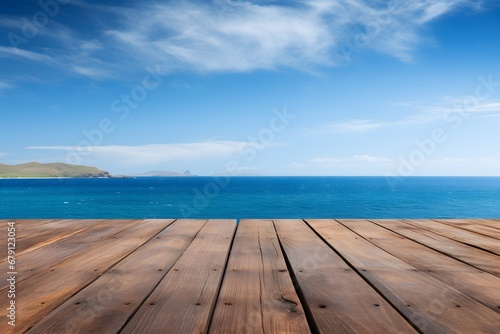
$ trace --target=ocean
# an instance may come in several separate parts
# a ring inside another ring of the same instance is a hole
[[[29,219],[50,218],[59,219],[84,218],[317,218],[500,218],[500,177],[415,177],[400,179],[397,183],[389,182],[383,177],[221,177],[158,177],[91,179],[0,179],[0,219]]]

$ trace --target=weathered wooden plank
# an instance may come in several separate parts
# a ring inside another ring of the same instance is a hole
[[[20,220],[14,219],[4,219],[0,220],[0,228],[6,228],[7,224],[11,222],[15,222],[16,224],[16,229],[20,231],[24,230],[28,228],[30,229],[33,228],[37,228],[47,223],[53,222],[59,220],[51,219],[24,219]],[[0,237],[4,237],[3,235]]]
[[[140,295],[146,296],[149,293],[141,291],[141,287],[133,287],[136,282],[141,279],[141,273],[143,273],[142,279],[146,282],[154,281],[158,282],[168,269],[166,265],[161,273],[152,269],[157,267],[154,264],[153,258],[157,257],[162,258],[159,251],[150,251],[151,262],[147,256],[141,259],[137,258],[137,262],[134,266],[131,259],[140,254],[141,250],[147,247],[153,247],[148,245],[153,244],[154,239],[152,239],[141,247],[138,241],[139,248],[136,251],[132,246],[129,255],[110,255],[118,261],[122,260],[113,269],[119,268],[119,265],[129,260],[129,265],[123,267],[116,272],[106,271],[104,264],[95,254],[90,254],[97,264],[98,272],[92,272],[95,268],[87,263],[84,254],[100,244],[104,242],[116,242],[116,246],[119,242],[112,239],[98,242],[87,249],[80,249],[80,251],[72,254],[66,253],[71,258],[62,258],[60,264],[62,264],[78,255],[82,255],[79,262],[83,263],[82,271],[78,271],[75,266],[72,270],[60,270],[61,274],[53,274],[51,277],[50,282],[46,273],[52,268],[47,268],[47,270],[42,270],[38,275],[28,278],[29,286],[24,280],[17,290],[19,294],[23,295],[21,299],[18,294],[18,305],[25,304],[31,300],[32,296],[24,295],[27,290],[30,294],[34,291],[34,298],[39,299],[36,303],[32,303],[31,307],[36,308],[44,308],[48,303],[44,301],[40,301],[40,297],[51,299],[53,295],[56,301],[54,305],[52,300],[49,300],[49,308],[53,309],[66,300],[68,301],[63,305],[68,304],[66,311],[62,316],[56,316],[57,312],[61,312],[67,306],[58,308],[51,313],[50,311],[46,312],[47,318],[53,320],[53,327],[34,327],[30,332],[40,333],[47,332],[74,332],[79,330],[70,324],[84,323],[80,332],[89,331],[99,332],[98,328],[102,327],[110,330],[105,332],[116,332],[115,328],[124,322],[123,319],[128,317],[133,314],[140,303]],[[375,220],[374,223],[384,229],[382,234],[377,233],[373,235],[373,230],[367,231],[355,228],[347,223],[345,225],[366,238],[371,238],[370,243],[377,246],[379,250],[382,250],[392,254],[396,258],[414,267],[412,270],[418,269],[420,273],[426,270],[432,270],[424,272],[429,276],[432,276],[442,282],[447,284],[450,288],[455,288],[450,290],[444,290],[429,301],[426,310],[432,322],[440,322],[434,319],[438,313],[438,317],[445,316],[450,312],[457,312],[453,308],[453,301],[462,307],[459,309],[468,308],[472,306],[458,301],[450,291],[459,290],[465,294],[478,300],[481,300],[483,304],[487,304],[491,309],[494,305],[493,298],[497,298],[498,292],[491,290],[491,277],[487,274],[479,274],[480,271],[476,272],[464,269],[465,264],[460,265],[456,269],[455,265],[451,266],[441,258],[446,258],[445,254],[450,257],[469,264],[474,267],[500,277],[500,256],[496,255],[489,249],[489,252],[479,249],[477,245],[471,244],[471,246],[462,240],[458,241],[456,238],[449,238],[445,232],[439,233],[428,228],[425,228],[398,221],[379,221]],[[62,253],[69,252],[72,246],[81,247],[82,238],[85,234],[88,237],[85,242],[92,242],[92,238],[89,229],[93,228],[94,233],[98,234],[102,232],[93,221],[92,226],[83,226],[83,230],[72,230],[72,228],[79,227],[74,224],[75,221],[71,221],[37,220],[33,221],[27,220],[16,220],[16,227],[18,235],[18,240],[22,240],[26,241],[31,240],[35,242],[23,243],[28,247],[22,247],[21,255],[18,255],[18,279],[27,273],[25,273],[26,269],[19,270],[20,267],[24,268],[27,259],[31,259],[31,264],[45,266],[44,261],[48,259],[53,259],[59,256],[58,250]],[[459,231],[464,234],[476,235],[480,237],[487,236],[489,232],[497,233],[499,220],[440,220],[434,224],[439,224]],[[34,320],[38,316],[37,312],[30,311],[29,308],[22,307],[21,309],[18,309],[18,324],[24,323],[29,316],[30,314],[34,314]],[[399,271],[403,272],[403,278],[404,276],[405,269],[395,268],[393,277],[389,272],[386,276],[390,282],[397,281],[401,279],[400,275],[395,273]],[[426,285],[417,285],[412,281],[406,282],[412,291],[428,290]],[[259,239],[262,245],[260,246],[261,250],[265,249],[265,244],[269,245],[275,245],[275,240],[264,240],[260,234]],[[414,245],[399,240],[404,239],[392,239],[396,236],[386,229],[391,229],[399,236],[404,236],[411,241]],[[483,283],[483,279],[480,275],[488,275],[486,287],[482,292],[477,290]],[[126,282],[124,289],[132,289],[133,293],[125,292],[121,293],[119,281]],[[0,317],[4,318],[4,304],[5,298],[3,298],[0,304]],[[74,292],[68,292],[68,288],[64,287],[72,284],[71,282],[74,278],[77,282],[75,286],[69,288]],[[0,223],[0,229],[6,228],[8,220],[2,220]],[[267,256],[264,256],[264,259],[260,259],[260,262],[249,261],[250,264],[261,263],[266,263]],[[436,255],[436,257],[431,259],[432,248],[442,254]],[[23,332],[27,328],[19,325],[14,332]],[[127,287],[129,280],[124,277],[135,277],[135,283],[133,278],[131,287]],[[147,270],[143,272],[136,268],[141,268],[141,263],[148,263],[145,267]],[[9,332],[10,327],[1,328],[4,324],[3,322],[0,326],[1,332]],[[163,244],[158,240],[155,247],[162,248],[168,246]],[[249,301],[244,301],[247,303],[255,302],[255,295],[249,296]],[[7,239],[5,235],[0,234],[0,245]],[[429,248],[423,254],[422,258],[418,258],[420,252],[425,247]],[[417,317],[411,320],[419,325],[422,319]],[[235,307],[237,303],[232,303],[232,305],[226,305],[226,310],[232,310],[231,307]],[[41,278],[42,286],[39,288],[35,287],[39,284],[35,277]],[[254,328],[266,328],[263,326],[247,327],[246,328],[248,332]],[[314,264],[314,259],[306,257],[304,261]],[[482,318],[478,317],[475,321],[482,323],[488,322]],[[111,265],[115,263],[108,258],[103,261]],[[458,277],[458,284],[454,282],[450,283],[453,277]],[[232,272],[228,270],[224,282],[228,279]],[[242,262],[236,261],[237,264],[242,265],[246,262],[244,257]],[[463,226],[472,227],[476,231],[470,231]],[[375,270],[382,272],[384,268],[377,268],[375,264]],[[102,314],[100,311],[103,305],[110,308],[108,309],[104,308]],[[5,295],[6,290],[0,290],[0,295]],[[446,300],[451,302],[448,304],[442,303],[441,300]],[[267,311],[263,311],[264,315],[260,319],[266,318]],[[98,277],[100,272],[104,272],[102,279]],[[269,253],[272,254],[271,250],[263,251],[263,254]],[[84,297],[80,300],[75,300],[76,296]],[[50,256],[43,256],[44,252],[50,253]],[[130,240],[126,238],[126,242],[130,247]],[[28,317],[24,318],[27,308],[28,310]],[[59,265],[52,266],[59,271]],[[53,290],[50,290],[52,284],[56,285]],[[64,290],[62,294],[58,294],[60,289]],[[259,277],[254,283],[261,282]],[[258,322],[258,313],[255,318],[257,324]],[[109,226],[102,224],[103,228],[105,229]],[[473,277],[479,277],[475,283]],[[103,251],[104,257],[108,256],[105,251]],[[263,282],[270,278],[263,277]],[[92,311],[97,311],[94,318]],[[316,317],[311,317],[313,324]],[[249,257],[255,257],[256,255],[252,253]],[[485,301],[488,296],[491,297],[489,301]],[[465,320],[467,316],[460,313]],[[240,285],[239,288],[243,289],[245,285]],[[360,271],[361,274],[366,275],[366,272]],[[81,275],[86,277],[89,279],[82,279]],[[261,284],[264,288],[268,288],[265,284]],[[41,292],[42,288],[49,292]],[[78,291],[87,285],[80,293]],[[60,275],[64,277],[60,282]],[[44,232],[46,236],[39,235]],[[322,284],[320,280],[316,285]],[[52,328],[48,331],[44,330],[47,328]],[[465,328],[464,330],[471,330],[471,328]],[[5,272],[3,272],[0,277],[4,276]],[[366,270],[370,274],[371,269]],[[70,312],[73,306],[73,314]],[[34,223],[29,226],[30,221]],[[3,277],[0,281],[4,283]],[[70,297],[75,293],[77,294],[73,297]],[[355,314],[362,312],[358,310]],[[425,332],[432,332],[432,330],[428,330]],[[118,253],[122,254],[123,249]],[[262,298],[266,299],[263,293]],[[310,314],[314,314],[310,309]],[[215,316],[213,321],[213,325],[215,322]],[[169,251],[168,256],[172,255]],[[239,291],[235,290],[236,295]],[[475,296],[472,294],[480,293]],[[185,232],[182,228],[179,230]],[[60,236],[58,240],[56,235]],[[263,274],[267,272],[264,269]],[[81,303],[76,306],[75,303]],[[326,308],[330,305],[324,305]],[[247,318],[252,320],[251,316]],[[44,229],[43,225],[47,225]],[[390,244],[394,241],[394,245]],[[67,278],[68,274],[71,278]],[[223,295],[221,291],[221,299]],[[233,251],[237,250],[234,247]],[[232,265],[229,262],[228,266]],[[403,304],[406,301],[402,300]],[[389,234],[391,237],[387,238]],[[237,245],[235,240],[235,247]],[[87,271],[89,275],[85,274]],[[367,276],[364,278],[368,280]],[[43,322],[48,321],[44,319]],[[86,323],[84,319],[88,320]],[[41,322],[40,324],[36,326],[41,326]],[[118,248],[123,246],[117,246]],[[57,328],[57,330],[51,330]],[[330,252],[331,250],[328,246]],[[449,261],[454,261],[450,259]],[[85,281],[86,283],[81,283]],[[107,284],[102,283],[107,282]]]
[[[470,246],[427,230],[396,220],[370,220],[375,224],[391,230],[405,237],[457,259],[494,275],[500,278],[500,257],[496,255]]]
[[[301,220],[276,220],[275,225],[286,256],[292,268],[305,300],[308,309],[319,332],[324,333],[414,333],[415,331],[409,323],[383,298],[353,270]]]
[[[500,229],[489,226],[484,225],[475,220],[458,220],[434,219],[431,221],[436,221],[436,222],[459,228],[476,233],[500,240]]]
[[[101,219],[97,220],[83,219],[77,219],[73,220],[55,220],[44,224],[37,227],[33,227],[24,225],[24,229],[20,234],[18,240],[18,255],[29,252],[54,243],[58,243],[66,238],[98,225],[104,226],[112,222],[126,226],[133,224],[134,220],[109,220]]]
[[[132,225],[140,222],[140,220],[101,220],[97,221],[87,221],[83,222],[84,226],[78,230],[55,240],[49,237],[49,241],[45,244],[42,240],[36,245],[26,251],[17,255],[17,281],[19,282],[43,270],[60,262],[81,251],[85,251],[89,247],[100,241],[108,238],[124,230]],[[0,289],[7,287],[7,281],[0,281]],[[77,226],[82,226],[77,221]]]
[[[299,299],[296,293],[282,253],[273,223],[269,220],[243,220],[239,224],[224,277],[222,286],[211,323],[210,333],[309,333],[309,326]]]
[[[70,226],[73,222],[78,220],[76,219],[23,219],[19,220],[11,220],[15,222],[18,229],[25,232],[22,237],[29,235],[33,235],[29,232],[33,231],[42,231],[46,229],[59,229],[60,227],[65,225]]]
[[[495,229],[500,230],[500,219],[445,219],[451,223],[458,221],[472,222],[475,224],[487,226]]]
[[[38,231],[38,232],[42,230],[41,225],[52,222],[55,220],[4,220],[0,222],[0,243],[3,245],[6,241],[8,236],[7,233],[7,225],[10,221],[15,223],[16,240],[18,243],[16,247],[19,253],[27,243],[25,241],[21,246],[19,243],[19,240],[24,238],[34,229]],[[0,254],[0,259],[3,260],[5,259],[5,254]]]
[[[73,295],[93,281],[112,266],[128,255],[170,224],[173,220],[145,220],[134,225],[113,237],[97,243],[87,251],[79,253],[18,283],[17,288],[16,300],[18,317],[16,328],[16,332],[23,332],[40,320]],[[0,333],[4,333],[9,329],[6,322],[0,322]],[[5,319],[6,309],[2,308],[0,312],[0,317]],[[6,289],[1,289],[0,295],[6,296]]]
[[[209,220],[179,259],[123,329],[121,333],[207,333],[209,323],[216,301],[236,225],[234,220]]]
[[[117,333],[125,324],[128,318],[135,312],[189,245],[202,227],[207,222],[204,220],[178,220],[117,264],[89,285],[52,312],[27,333]]]
[[[21,231],[26,229],[29,228],[37,228],[47,223],[53,222],[58,220],[52,219],[24,219],[20,220],[14,219],[4,219],[0,220],[0,228],[6,228],[7,224],[11,222],[15,222],[16,224],[16,229]],[[4,235],[0,236],[0,237],[4,237],[2,236]]]
[[[19,232],[17,240],[17,249],[18,253],[26,252],[31,248],[37,249],[36,245],[39,243],[47,243],[54,242],[65,237],[66,235],[70,235],[75,232],[85,228],[87,224],[82,220],[53,220],[37,226],[33,226],[32,224],[22,224],[22,228]],[[22,223],[17,221],[16,225]]]
[[[405,220],[406,223],[426,229],[441,235],[460,242],[500,255],[500,242],[496,239],[475,233],[471,233],[458,228],[428,220]]]
[[[37,219],[32,220],[25,219],[21,220],[6,220],[0,221],[0,230],[7,230],[7,223],[14,222],[15,224],[17,244],[16,246],[17,254],[24,252],[39,241],[48,242],[50,238],[66,235],[86,226],[86,221],[97,222],[105,220],[100,220],[54,219],[49,219],[45,220]],[[6,233],[0,233],[0,241],[4,241],[7,237]]]
[[[495,312],[500,313],[500,278],[480,270],[462,262],[408,239],[377,225],[365,220],[347,220],[343,219],[338,221],[343,225],[368,240],[373,244],[388,252],[395,257],[420,270],[425,272],[452,287],[462,292],[485,305]]]
[[[465,294],[398,259],[337,222],[332,220],[308,220],[309,224],[374,286],[394,305],[423,332],[436,333],[497,333],[500,326],[500,315]]]

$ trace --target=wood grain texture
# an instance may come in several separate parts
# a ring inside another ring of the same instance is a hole
[[[496,255],[468,245],[435,233],[431,231],[396,220],[370,220],[374,223],[409,239],[424,245],[439,252],[443,253],[451,257],[467,263],[477,268],[492,274],[500,278],[500,257]]]
[[[145,220],[136,224],[111,238],[97,243],[85,252],[81,252],[18,283],[16,296],[18,323],[15,328],[16,332],[23,332],[46,316],[62,303],[96,279],[104,272],[143,244],[170,224],[173,220]],[[10,328],[3,320],[0,324],[0,333],[6,333]],[[5,318],[7,310],[3,307],[0,311],[0,318]],[[0,295],[5,296],[7,292],[6,289],[1,289]],[[46,256],[53,256],[49,252]]]
[[[49,242],[45,243],[41,241],[26,252],[17,253],[17,272],[18,270],[17,281],[19,282],[80,252],[100,241],[111,237],[136,223],[141,222],[138,220],[120,220],[116,221],[110,220],[99,220],[97,221],[84,221],[83,223],[75,222],[79,229],[61,237],[58,232],[57,237],[49,237]],[[6,288],[7,284],[3,279],[0,283],[0,289]]]
[[[52,312],[27,333],[117,333],[131,316],[140,306],[185,250],[205,223],[205,220],[178,220],[107,271],[91,284],[69,299],[62,305]]]
[[[209,333],[309,333],[309,327],[300,300],[296,293],[282,253],[273,223],[269,220],[243,220],[239,224],[221,289]]]
[[[438,333],[497,333],[500,326],[500,315],[465,294],[406,263],[398,259],[347,228],[334,220],[308,220],[309,224],[333,247],[391,302],[416,326],[423,332]]]
[[[485,226],[496,229],[496,230],[500,230],[500,219],[440,219],[441,222],[455,224],[453,223],[464,224],[469,224],[479,226],[479,225],[484,226]]]
[[[500,255],[500,243],[497,239],[477,233],[473,233],[451,226],[428,220],[405,220],[406,223],[426,229],[446,237],[463,243],[469,245]]]
[[[7,227],[9,222],[15,222],[17,244],[16,247],[17,251],[20,253],[24,251],[30,246],[30,242],[23,242],[19,244],[20,241],[27,237],[31,235],[36,235],[45,230],[42,226],[47,223],[49,227],[51,223],[56,223],[55,225],[59,227],[64,232],[65,227],[69,226],[72,224],[64,220],[58,220],[60,221],[49,219],[45,220],[39,219],[32,220],[4,220],[0,221],[0,230],[6,232],[0,234],[0,242],[3,246],[7,239]],[[0,261],[5,261],[5,254],[0,254]]]
[[[121,333],[207,333],[209,324],[216,301],[236,225],[234,220],[209,220],[201,230],[183,254],[123,329]]]
[[[82,220],[73,219],[69,220],[56,221],[58,220],[48,221],[39,225],[30,222],[29,226],[23,225],[22,229],[19,230],[18,241],[19,245],[18,250],[19,253],[28,251],[31,249],[36,249],[40,247],[38,243],[45,244],[62,239],[67,235],[80,230],[84,229],[89,226],[88,220]],[[92,224],[103,221],[101,220],[94,220]]]
[[[484,225],[486,224],[482,223],[479,221],[461,220],[457,219],[452,221],[441,219],[433,219],[433,221],[450,226],[459,228],[486,236],[494,238],[500,241],[500,230],[496,227]]]
[[[500,256],[493,251],[498,244],[499,220],[466,219],[446,220],[307,220],[308,224],[302,220],[243,220],[237,229],[234,220],[150,220],[16,220],[17,237],[24,243],[17,255],[16,327],[7,326],[7,321],[0,322],[0,333],[193,333],[382,333],[416,333],[416,328],[422,333],[500,333],[499,306]],[[0,261],[0,319],[6,320],[6,261]],[[0,246],[5,249],[6,235],[0,235]],[[8,220],[0,220],[0,228],[7,229]]]
[[[321,333],[414,333],[415,331],[409,323],[367,283],[353,270],[301,220],[276,220],[275,225],[284,250],[318,330]]]
[[[480,270],[462,262],[431,249],[367,221],[351,220],[343,220],[337,220],[343,225],[372,243],[399,259],[421,271],[423,271],[452,287],[487,306],[495,312],[500,313],[500,309],[496,306],[500,305],[500,278]]]

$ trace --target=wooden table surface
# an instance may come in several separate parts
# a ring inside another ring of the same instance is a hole
[[[150,219],[146,220],[16,220],[15,285],[16,327],[8,325],[9,291],[7,253],[7,230],[9,221],[0,221],[0,243],[2,251],[0,259],[0,333],[419,333],[500,333],[500,220],[467,219],[443,220],[354,220],[350,219],[242,220],[237,225],[235,220]]]

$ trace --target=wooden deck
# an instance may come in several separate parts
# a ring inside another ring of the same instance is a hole
[[[237,226],[234,220],[173,220],[16,220],[17,237],[16,252],[16,327],[9,326],[7,316],[8,291],[6,255],[7,221],[0,221],[1,233],[0,333],[403,333],[500,333],[500,220],[243,220]]]

